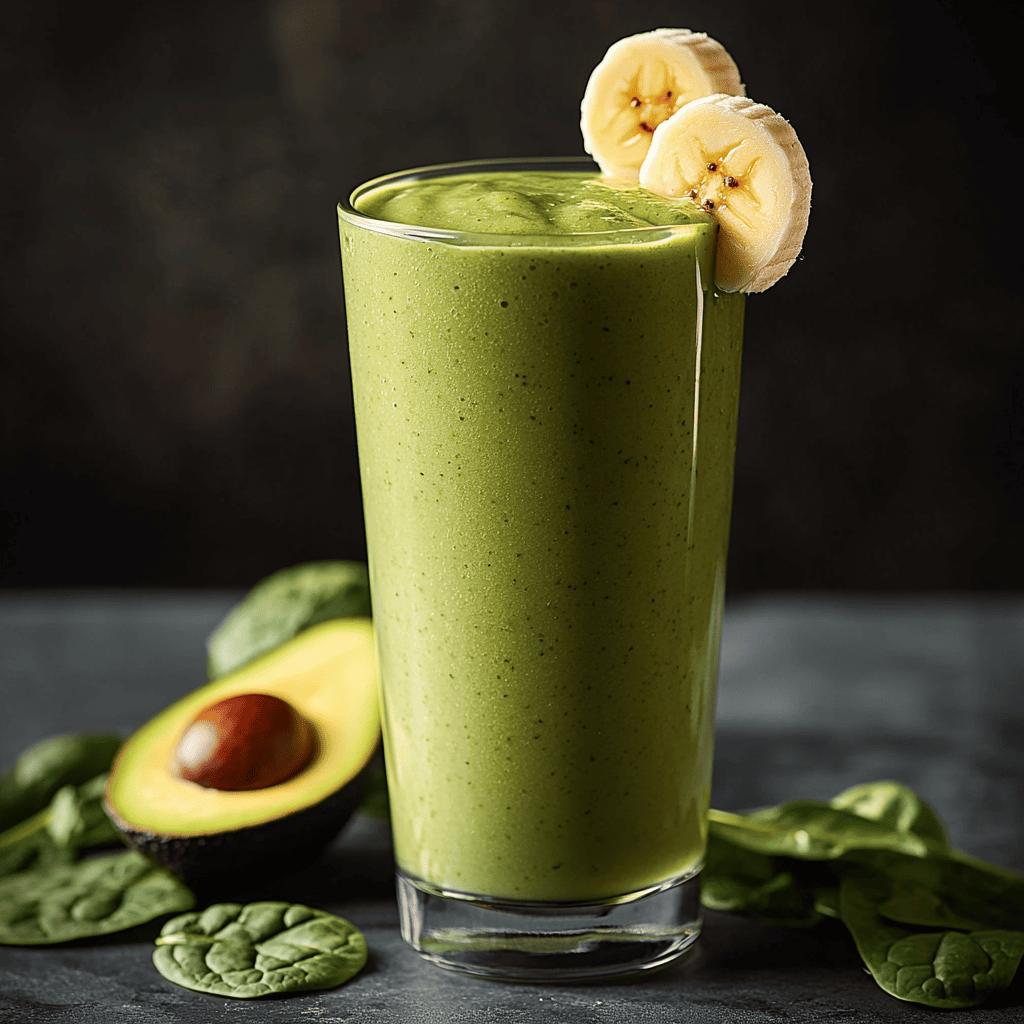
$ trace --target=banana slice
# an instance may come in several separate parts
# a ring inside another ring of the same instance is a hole
[[[720,44],[703,33],[695,33],[685,29],[659,29],[625,38],[612,45],[590,77],[581,106],[581,128],[586,152],[592,155],[605,175],[635,181],[656,129],[688,101],[715,93],[745,94],[735,62]]]
[[[715,213],[719,222],[715,282],[720,291],[762,292],[787,273],[800,252],[809,217],[811,182],[807,157],[791,125],[776,112],[743,96],[713,95],[687,104],[658,128],[638,176],[642,187],[666,197],[689,197],[707,210]]]

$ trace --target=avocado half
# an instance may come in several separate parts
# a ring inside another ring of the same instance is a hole
[[[129,845],[182,878],[191,887],[204,890],[224,883],[235,889],[257,885],[293,871],[312,861],[348,821],[361,800],[367,769],[380,741],[380,720],[373,630],[369,618],[334,619],[310,628],[253,662],[190,693],[141,727],[123,746],[108,779],[105,804],[108,815]],[[172,756],[181,735],[200,711],[230,696],[251,693],[271,694],[288,702],[316,729],[316,751],[308,766],[280,784],[257,790],[227,791],[206,788],[178,777]]]

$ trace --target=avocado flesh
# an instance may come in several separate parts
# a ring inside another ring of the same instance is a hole
[[[372,626],[368,618],[330,620],[309,629],[236,672],[199,688],[154,717],[128,740],[117,759],[107,787],[106,810],[128,843],[198,887],[222,879],[253,882],[274,878],[315,857],[340,830],[358,805],[366,768],[378,746],[380,731],[376,660]],[[206,788],[180,778],[173,767],[173,752],[180,736],[200,711],[223,699],[241,693],[267,693],[287,701],[317,730],[317,752],[308,766],[290,779],[262,790],[224,791]]]

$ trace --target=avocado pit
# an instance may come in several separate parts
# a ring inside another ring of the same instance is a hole
[[[226,698],[203,709],[182,732],[172,755],[172,770],[181,778],[207,788],[224,791],[246,791],[263,789],[280,784],[296,775],[311,762],[316,746],[315,729],[288,701],[268,694],[246,693]]]

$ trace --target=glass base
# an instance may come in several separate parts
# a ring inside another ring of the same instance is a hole
[[[439,888],[398,870],[397,886],[403,938],[425,958],[444,968],[470,975],[515,982],[583,982],[633,974],[658,969],[686,955],[700,933],[699,880],[695,872],[669,880],[656,887],[594,903],[522,902],[494,900]]]

